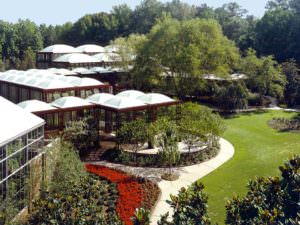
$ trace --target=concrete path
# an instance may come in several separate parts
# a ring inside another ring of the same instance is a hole
[[[111,168],[115,168],[126,172],[132,174],[141,176],[157,182],[160,188],[162,193],[158,201],[156,206],[152,212],[151,217],[151,225],[156,225],[160,215],[164,214],[169,211],[172,214],[170,207],[166,202],[166,200],[170,200],[170,194],[176,195],[182,187],[186,187],[190,185],[196,181],[202,178],[216,169],[233,157],[234,153],[234,148],[231,143],[221,137],[219,141],[220,145],[220,151],[218,155],[212,159],[196,165],[184,167],[179,167],[172,169],[175,173],[179,174],[179,179],[175,181],[166,181],[161,179],[161,174],[165,173],[165,169],[161,168],[151,168],[135,167],[125,166],[121,164],[116,164],[103,161],[93,163],[93,164],[106,166]]]
[[[214,158],[210,160],[197,165],[190,166],[182,168],[179,172],[180,176],[178,180],[172,182],[166,181],[160,181],[158,184],[162,192],[161,197],[152,213],[151,218],[151,224],[156,225],[157,221],[160,217],[159,216],[168,212],[172,213],[170,208],[166,201],[166,200],[170,200],[170,194],[176,195],[182,187],[186,187],[190,185],[199,179],[200,179],[212,172],[231,158],[233,157],[234,153],[234,148],[231,143],[221,138],[220,141],[220,151],[218,155]]]

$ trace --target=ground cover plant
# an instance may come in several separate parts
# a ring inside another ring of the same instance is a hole
[[[157,185],[151,182],[144,179],[132,176],[120,171],[101,166],[88,164],[86,166],[87,171],[109,180],[110,181],[116,184],[117,189],[119,193],[119,196],[117,200],[116,209],[117,214],[126,225],[130,225],[134,223],[131,219],[135,214],[136,208],[143,208],[150,211],[155,204],[158,198],[160,191]]]
[[[78,153],[71,144],[58,139],[53,141],[47,152],[47,160],[45,178],[40,186],[41,188],[40,198],[33,201],[33,207],[30,208],[29,213],[28,224],[104,224],[113,225],[121,223],[117,216],[115,207],[119,193],[115,184],[97,176],[87,173],[83,163],[80,161]]]
[[[132,122],[124,123],[117,133],[118,148],[107,151],[101,159],[133,166],[158,167],[185,166],[202,162],[213,157],[218,153],[219,147],[218,142],[225,129],[224,123],[222,119],[219,115],[214,113],[207,107],[192,103],[184,103],[180,110],[180,115],[175,123],[173,116],[167,116],[161,117],[154,122],[148,124],[140,119]],[[157,147],[158,154],[139,153],[140,150],[146,150],[147,146],[150,149]],[[184,152],[179,152],[177,145],[180,141],[188,147],[188,151]]]
[[[74,184],[65,194],[59,191],[42,193],[42,197],[38,200],[34,202],[34,210],[27,224],[97,224],[114,225],[121,224],[121,222],[117,216],[115,207],[117,203],[118,192],[115,184],[99,177],[90,175],[82,180],[81,184]]]
[[[284,132],[285,131],[300,131],[300,123],[299,119],[295,119],[281,118],[272,118],[272,119],[268,121],[269,126],[276,130]]]
[[[297,113],[278,111],[257,112],[240,114],[229,117],[225,120],[227,128],[224,137],[234,145],[235,149],[235,155],[231,160],[201,180],[204,184],[209,197],[208,204],[208,209],[212,222],[217,222],[222,225],[225,220],[225,205],[227,200],[231,199],[234,193],[241,195],[245,195],[247,190],[246,185],[250,179],[254,180],[256,176],[268,176],[279,175],[278,167],[283,164],[283,162],[294,154],[300,154],[300,137],[298,133],[283,132],[279,132],[268,126],[267,122],[271,119],[275,117],[293,118]]]

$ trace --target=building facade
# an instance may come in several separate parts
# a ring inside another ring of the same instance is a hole
[[[28,203],[30,172],[30,165],[32,161],[43,154],[44,138],[44,120],[22,109],[16,105],[1,97],[0,98],[0,103],[1,107],[0,118],[1,125],[3,129],[0,130],[0,213],[5,211],[9,206],[13,206],[14,212],[16,213],[26,207]]]

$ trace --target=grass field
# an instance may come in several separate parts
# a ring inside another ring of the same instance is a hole
[[[278,167],[287,159],[294,154],[300,154],[300,134],[286,132],[284,133],[275,131],[267,125],[267,121],[274,117],[292,117],[296,115],[295,113],[290,113],[279,111],[270,111],[262,113],[256,113],[242,114],[226,119],[227,129],[223,136],[235,146],[235,155],[231,160],[215,171],[201,180],[206,187],[205,190],[209,197],[209,211],[212,222],[217,222],[224,225],[225,215],[225,202],[232,197],[234,193],[241,195],[246,194],[246,185],[250,179],[260,176],[280,175]]]

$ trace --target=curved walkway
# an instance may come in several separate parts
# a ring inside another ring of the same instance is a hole
[[[234,153],[234,148],[231,143],[221,137],[219,141],[220,145],[220,150],[219,154],[215,157],[209,160],[199,164],[191,166],[183,167],[179,167],[172,169],[179,174],[179,179],[175,181],[165,181],[160,178],[161,174],[165,172],[165,169],[159,168],[149,168],[135,167],[125,166],[120,164],[116,164],[102,161],[93,163],[94,164],[101,165],[109,167],[118,169],[132,174],[142,176],[152,180],[157,181],[159,186],[161,190],[161,195],[158,201],[156,206],[152,212],[151,217],[151,224],[156,225],[160,215],[164,214],[169,211],[171,213],[171,209],[165,200],[170,200],[170,194],[176,195],[182,187],[186,187],[210,173],[219,167],[233,157]]]

